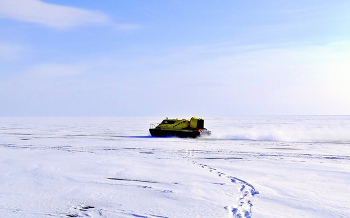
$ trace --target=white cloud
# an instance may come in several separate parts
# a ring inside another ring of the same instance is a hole
[[[114,25],[114,27],[116,30],[125,31],[130,31],[137,30],[141,28],[141,26],[136,24],[118,24]]]
[[[108,16],[100,12],[87,10],[65,6],[56,5],[47,3],[37,0],[0,0],[0,16],[14,19],[27,22],[36,23],[55,28],[68,28],[81,25],[92,24],[105,24],[110,22]]]
[[[27,76],[38,79],[43,78],[47,79],[47,78],[68,77],[83,74],[86,68],[86,67],[77,64],[75,65],[54,64],[41,64],[33,67],[26,73],[26,77]]]
[[[20,55],[25,49],[22,47],[18,45],[7,43],[0,42],[0,60],[8,60],[8,61],[17,59]]]

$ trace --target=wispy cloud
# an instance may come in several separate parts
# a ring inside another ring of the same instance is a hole
[[[95,24],[107,24],[111,22],[108,16],[101,12],[96,11],[92,11],[71,7],[52,4],[43,2],[39,0],[0,0],[0,17],[15,19],[21,21],[35,23],[43,25],[54,28],[64,29],[82,25]]]
[[[130,24],[127,23],[123,24],[118,24],[114,25],[114,27],[116,30],[123,31],[129,31],[138,30],[142,28],[140,25],[136,24]]]
[[[348,74],[350,54],[350,41],[330,43],[326,45],[301,47],[288,46],[278,48],[259,45],[245,47],[224,45],[177,48],[172,51],[136,51],[130,54],[99,55],[78,62],[60,63],[43,63],[28,67],[22,74],[7,81],[0,82],[0,102],[24,102],[32,96],[40,96],[35,104],[40,106],[42,96],[58,108],[79,113],[92,105],[102,105],[104,109],[96,112],[103,115],[105,108],[125,108],[125,114],[138,113],[138,107],[142,105],[142,113],[149,114],[165,111],[172,113],[182,109],[169,109],[169,105],[175,102],[181,102],[185,105],[193,105],[193,97],[187,93],[193,93],[204,109],[183,109],[182,113],[188,113],[192,111],[200,113],[213,113],[222,115],[249,114],[347,114],[350,109],[350,89],[348,85],[350,81]],[[173,88],[169,88],[169,84],[176,84],[176,93]],[[31,105],[35,105],[32,101],[27,103]],[[69,105],[68,109],[61,105]],[[96,109],[91,109],[91,114]]]
[[[7,43],[0,42],[0,60],[8,60],[8,61],[17,59],[25,49],[22,47],[18,45]]]
[[[78,64],[74,65],[60,64],[42,64],[34,66],[25,74],[30,77],[38,79],[39,78],[45,78],[45,79],[49,78],[68,77],[79,75],[84,73],[86,67],[82,66]]]

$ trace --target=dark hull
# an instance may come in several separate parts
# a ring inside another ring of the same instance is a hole
[[[210,131],[203,130],[205,131],[199,132],[196,130],[189,130],[179,131],[169,130],[153,129],[149,129],[151,135],[155,137],[172,137],[191,138],[195,138],[203,134],[210,134]]]

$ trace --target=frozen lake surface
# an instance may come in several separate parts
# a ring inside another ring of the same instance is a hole
[[[263,117],[204,118],[206,127],[213,132],[211,136],[194,139],[170,138],[155,138],[148,135],[149,124],[161,121],[162,117],[150,118],[0,118],[0,217],[124,217],[175,218],[268,217],[330,217],[350,217],[350,116],[271,116]]]

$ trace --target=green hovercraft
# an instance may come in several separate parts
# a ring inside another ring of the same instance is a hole
[[[181,137],[185,137],[183,138],[189,137],[193,138],[204,135],[209,135],[212,133],[205,128],[204,127],[204,120],[199,118],[193,117],[190,120],[186,119],[178,120],[180,119],[169,119],[167,118],[163,120],[160,124],[151,124],[149,130],[151,135],[155,137],[170,137],[174,136]]]

